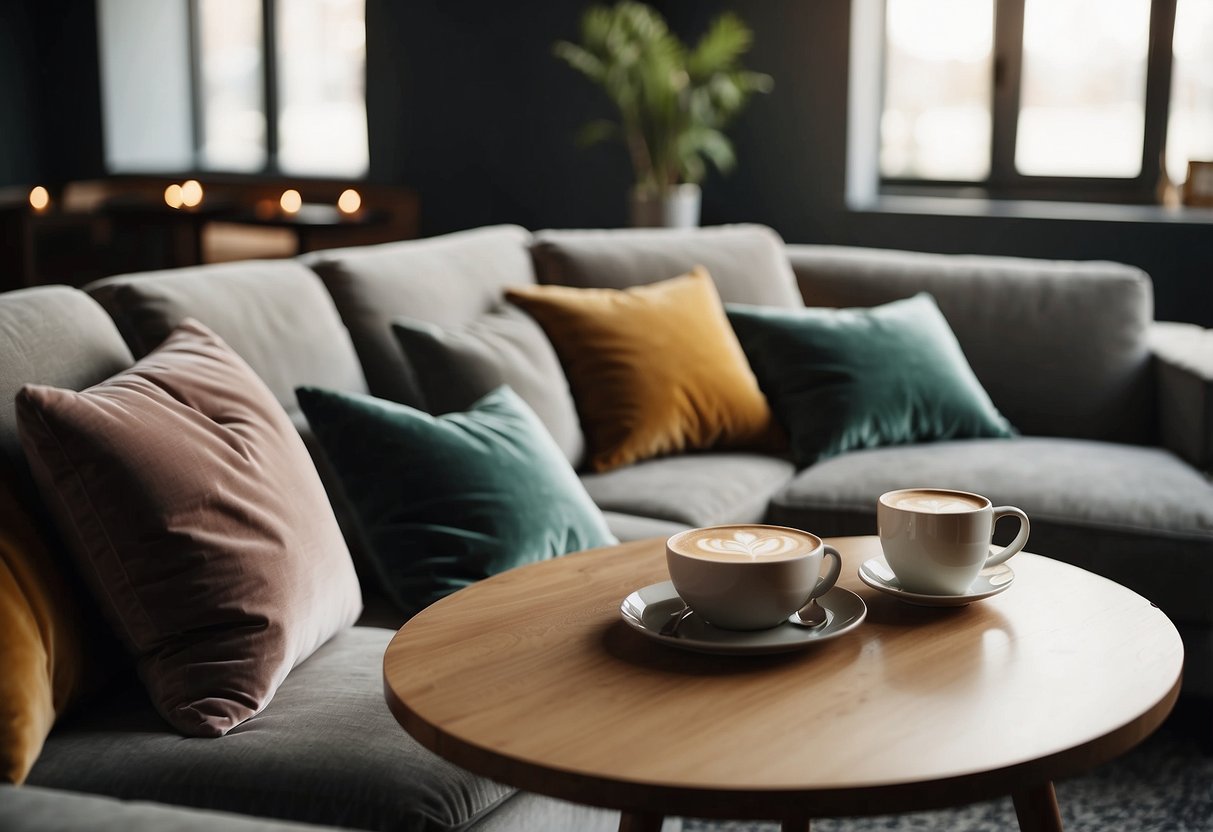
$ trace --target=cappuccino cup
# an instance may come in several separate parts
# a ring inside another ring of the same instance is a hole
[[[991,501],[980,495],[961,491],[931,488],[913,488],[887,492],[878,499],[877,516],[880,542],[887,562],[903,589],[910,592],[934,595],[961,595],[966,593],[981,570],[1004,562],[1024,548],[1029,534],[1029,520],[1021,509],[1010,506],[992,506]],[[1005,517],[1016,517],[1020,524],[1019,533],[1009,546],[992,553],[991,546],[995,523]]]
[[[794,612],[833,587],[841,570],[841,558],[838,551],[813,534],[792,528],[754,524],[738,524],[692,529],[673,535],[666,543],[667,566],[674,588],[686,604],[698,615],[716,627],[732,630],[760,630],[779,626]],[[827,557],[831,562],[823,578],[821,565]]]

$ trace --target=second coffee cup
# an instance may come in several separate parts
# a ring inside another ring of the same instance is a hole
[[[785,527],[754,524],[743,524],[692,529],[671,536],[666,544],[667,566],[675,589],[683,600],[695,613],[715,626],[732,630],[761,630],[781,625],[794,611],[833,588],[841,569],[841,557],[836,550],[811,533]],[[821,565],[827,557],[832,561],[823,578]]]
[[[932,488],[913,488],[887,492],[879,498],[877,508],[879,537],[886,561],[905,591],[931,595],[964,595],[981,570],[1004,562],[1023,548],[1027,541],[1030,527],[1027,516],[1021,509],[1011,506],[993,506],[988,498],[970,492]],[[990,554],[994,525],[1002,517],[1016,517],[1020,522],[1019,533],[1009,546]]]

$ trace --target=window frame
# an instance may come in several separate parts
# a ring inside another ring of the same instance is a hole
[[[202,152],[204,144],[206,116],[202,90],[202,57],[199,0],[188,0],[190,95],[193,167],[198,172],[238,177],[276,177],[289,176],[300,179],[328,179],[328,174],[312,174],[284,173],[279,164],[280,131],[279,84],[276,15],[277,0],[260,0],[262,12],[262,102],[265,120],[265,162],[260,169],[239,171],[229,169],[206,167]],[[370,171],[368,146],[368,167],[361,175],[340,177],[353,181],[366,181]]]
[[[1015,159],[1023,59],[1024,0],[994,0],[990,172],[984,180],[965,181],[885,176],[877,170],[879,194],[918,195],[1136,203],[1141,204],[1156,203],[1169,117],[1172,71],[1172,42],[1178,0],[1151,0],[1150,6],[1141,168],[1138,176],[1131,178],[1026,175],[1016,170]],[[885,0],[880,0],[880,72],[878,114],[883,113],[885,68],[887,56],[887,17]]]

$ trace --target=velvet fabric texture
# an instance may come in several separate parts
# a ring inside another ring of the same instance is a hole
[[[357,617],[362,603],[352,563],[316,471],[290,419],[262,381],[223,341],[197,322],[187,321],[136,366],[82,392],[28,384],[17,398],[20,435],[33,473],[86,577],[128,648],[156,707],[169,723],[188,736],[220,736],[263,709],[290,669]]]
[[[537,416],[509,387],[501,387],[475,403],[469,411],[435,417],[408,406],[369,397],[308,388],[297,390],[300,402],[327,456],[343,481],[388,595],[409,616],[457,589],[516,566],[580,550],[616,543],[600,513]]]
[[[57,717],[84,692],[91,672],[84,644],[83,622],[66,581],[7,484],[0,484],[0,675],[0,782],[23,783]]]
[[[807,308],[792,310],[730,305],[727,313],[778,419],[788,431],[793,458],[799,467],[855,449],[957,438],[1011,437],[1015,431],[997,410],[972,371],[950,327],[931,296],[925,293],[870,309],[835,309]]]
[[[542,328],[529,316],[512,306],[506,306],[461,325],[443,327],[413,319],[397,319],[391,328],[414,370],[429,413],[440,414],[466,410],[475,402],[502,385],[508,385],[530,406],[552,435],[574,469],[580,465],[586,445],[573,399],[559,360]]]
[[[697,267],[688,274],[660,282],[620,290],[550,286],[518,287],[507,290],[506,297],[535,317],[550,338],[565,369],[587,439],[589,468],[600,473],[644,459],[690,450],[771,447],[777,442],[770,410],[728,321],[712,280],[704,268]]]

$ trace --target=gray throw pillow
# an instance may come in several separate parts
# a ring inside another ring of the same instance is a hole
[[[504,306],[466,324],[449,328],[411,319],[395,319],[392,329],[415,372],[429,409],[435,415],[464,411],[486,394],[505,384],[512,388],[539,417],[571,465],[578,467],[584,457],[585,441],[575,406],[562,366],[544,331],[533,319],[512,307]]]

